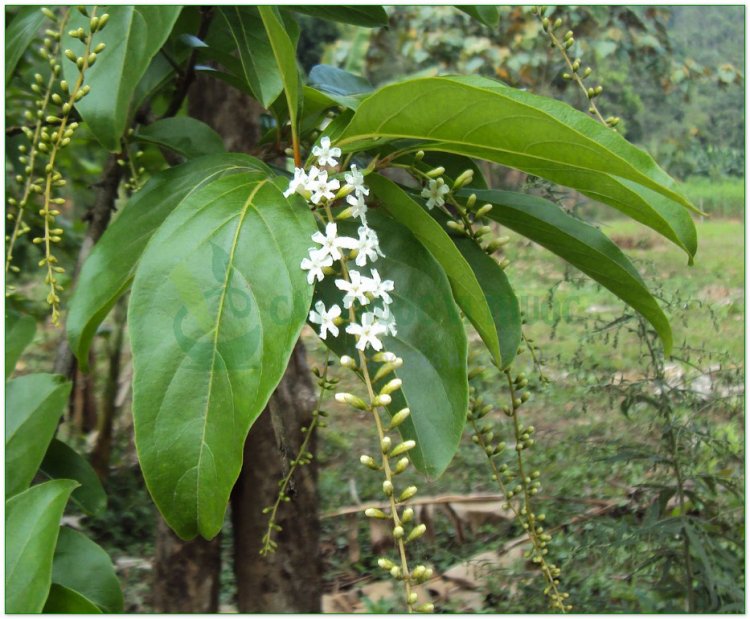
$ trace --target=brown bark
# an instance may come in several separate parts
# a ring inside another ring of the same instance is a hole
[[[231,498],[234,539],[235,573],[237,584],[237,602],[239,611],[249,613],[278,612],[321,612],[321,573],[318,552],[319,526],[316,491],[317,471],[314,463],[297,469],[289,493],[292,500],[280,507],[276,521],[283,529],[274,536],[279,545],[275,553],[260,558],[261,539],[267,528],[267,517],[261,513],[265,506],[273,504],[278,490],[278,481],[287,473],[289,460],[294,458],[304,437],[299,427],[310,424],[315,397],[303,345],[298,342],[283,378],[260,417],[253,426],[245,446],[243,470]],[[310,440],[310,449],[314,454],[315,437]]]
[[[210,541],[199,538],[186,542],[177,537],[159,515],[157,527],[156,548],[154,564],[154,586],[152,592],[152,602],[154,611],[164,613],[218,613],[220,561],[220,534]]]

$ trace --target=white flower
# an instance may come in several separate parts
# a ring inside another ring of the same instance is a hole
[[[445,202],[443,196],[449,192],[449,187],[443,183],[441,178],[437,180],[430,180],[427,186],[422,190],[421,195],[423,197],[428,198],[426,205],[430,210],[436,206],[442,206]]]
[[[372,293],[376,298],[381,298],[386,305],[392,303],[392,298],[388,293],[394,290],[394,284],[393,280],[382,280],[377,270],[375,269],[371,269],[372,278],[369,278],[371,283]]]
[[[368,259],[372,262],[377,260],[378,256],[385,256],[380,249],[377,234],[374,230],[365,226],[358,227],[359,238],[355,241],[354,248],[358,253],[355,261],[358,267],[362,267],[366,265]]]
[[[341,309],[338,305],[334,304],[330,309],[326,311],[323,301],[317,301],[315,305],[315,311],[310,310],[309,317],[309,321],[315,324],[321,324],[320,337],[325,340],[329,331],[335,337],[339,335],[339,330],[335,323],[335,319],[341,315]]]
[[[326,231],[325,235],[319,231],[312,236],[312,240],[322,245],[319,251],[324,255],[329,255],[335,260],[341,260],[341,255],[340,248],[346,248],[353,249],[356,245],[356,240],[349,237],[337,237],[337,227],[335,223],[328,223],[326,226]]]
[[[350,282],[340,278],[334,282],[338,288],[346,293],[343,299],[344,308],[349,309],[355,300],[362,305],[367,305],[370,301],[365,293],[372,292],[370,284],[371,280],[365,277],[363,278],[359,272],[354,270],[350,270],[349,273]]]
[[[295,168],[294,174],[294,178],[290,182],[287,190],[283,193],[284,197],[288,197],[295,193],[300,187],[305,188],[308,182],[308,177],[303,168]]]
[[[345,179],[346,183],[354,188],[354,191],[357,196],[362,196],[369,195],[369,189],[364,184],[364,176],[358,170],[356,165],[352,163],[351,170],[351,174],[347,173],[345,175]]]
[[[380,351],[383,346],[379,336],[386,334],[386,327],[378,322],[375,318],[374,314],[367,312],[362,315],[360,324],[355,323],[351,324],[346,327],[346,332],[355,335],[357,339],[356,347],[360,350],[364,351],[368,344],[376,351]]]
[[[335,195],[334,191],[338,190],[340,186],[340,182],[336,179],[328,180],[328,175],[327,171],[319,171],[316,178],[312,179],[308,178],[309,181],[306,188],[312,192],[310,201],[315,204],[319,204],[323,199],[330,200],[334,199]]]
[[[367,205],[365,204],[363,195],[354,193],[347,196],[346,200],[349,205],[351,205],[351,213],[353,217],[360,217],[362,223],[366,226],[366,213],[368,209]]]
[[[388,305],[385,305],[381,308],[374,308],[374,314],[380,324],[385,327],[387,332],[388,332],[393,336],[397,335],[397,332],[395,316],[391,313]]]
[[[335,157],[341,157],[341,149],[337,147],[331,147],[331,142],[329,136],[323,136],[320,141],[320,146],[313,147],[312,154],[318,158],[318,164],[322,166],[328,165],[331,166],[336,166],[338,162]]]
[[[314,280],[323,281],[324,275],[322,268],[332,266],[333,262],[333,258],[326,250],[311,248],[309,251],[309,258],[303,259],[300,266],[304,270],[309,271],[307,277],[308,284],[313,284]]]

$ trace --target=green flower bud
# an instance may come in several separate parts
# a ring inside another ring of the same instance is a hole
[[[390,570],[390,572],[391,576],[395,579],[401,579],[402,575],[401,569],[397,566],[393,566]]]
[[[395,361],[397,357],[394,353],[385,351],[379,352],[374,355],[373,358],[374,361],[380,363],[387,363]]]
[[[390,437],[386,436],[381,439],[381,441],[380,445],[382,453],[385,454],[390,450],[392,441],[391,441]]]
[[[414,510],[410,507],[404,510],[401,517],[401,521],[405,523],[407,523],[414,519]]]
[[[476,202],[477,198],[476,194],[472,193],[467,200],[466,204],[466,208],[471,210],[474,206]]]
[[[394,563],[388,559],[386,558],[379,558],[378,560],[378,564],[381,568],[386,570],[390,570],[394,567]]]
[[[418,594],[415,592],[410,592],[407,598],[407,602],[410,606],[411,605],[415,604],[418,600]]]
[[[393,535],[396,540],[402,539],[405,533],[403,527],[399,526],[395,526],[393,530]]]
[[[381,396],[384,394],[389,394],[400,389],[402,385],[402,380],[398,378],[394,378],[387,383],[381,388],[380,392]]]
[[[360,462],[364,465],[373,470],[379,471],[381,468],[375,461],[371,456],[366,455],[362,455],[360,458]]]
[[[484,205],[476,211],[476,215],[475,215],[477,218],[482,217],[486,215],[492,211],[493,207],[493,205],[488,203]]]
[[[98,30],[102,30],[108,21],[110,17],[109,13],[105,13],[99,18],[98,29]]]
[[[392,417],[389,425],[389,429],[395,428],[405,421],[409,417],[410,413],[410,408],[403,408]]]
[[[368,408],[367,404],[360,398],[349,393],[336,393],[335,398],[338,402],[345,403],[351,406],[360,410],[367,410]]]
[[[425,603],[415,608],[414,610],[419,613],[424,613],[429,614],[434,613],[435,608],[433,603]]]
[[[454,191],[455,190],[459,189],[473,180],[474,172],[472,169],[467,169],[458,176],[454,182],[453,187]]]
[[[374,407],[379,407],[388,406],[392,400],[389,394],[382,394],[377,396],[373,399],[372,403]]]
[[[425,154],[426,153],[422,150],[419,150],[415,155],[415,161],[419,162],[420,161],[424,158]]]
[[[415,540],[422,536],[426,531],[426,524],[420,524],[414,528],[409,534],[406,540],[407,543]]]
[[[389,458],[393,458],[397,456],[401,455],[412,449],[416,446],[416,442],[413,440],[408,440],[401,443],[394,448],[389,454]]]
[[[405,471],[409,464],[409,459],[406,457],[402,457],[397,463],[393,470],[393,474],[397,475]]]
[[[388,481],[390,480],[385,480],[382,485],[383,490],[384,494],[388,497],[392,496],[394,491],[392,482]]]
[[[435,178],[439,177],[443,174],[445,173],[445,168],[443,166],[439,166],[435,168],[434,168],[426,173],[426,176],[430,178]]]
[[[387,519],[388,517],[382,510],[375,508],[369,508],[365,510],[365,514],[368,518],[381,519]]]
[[[351,357],[347,355],[343,355],[340,359],[341,366],[351,369],[356,369],[357,366],[355,360]]]
[[[63,54],[71,61],[76,62],[77,58],[76,54],[70,49],[66,49]]]
[[[409,486],[403,491],[399,497],[399,502],[403,502],[408,500],[414,496],[417,492],[417,486]]]

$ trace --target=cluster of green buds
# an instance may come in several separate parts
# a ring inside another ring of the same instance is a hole
[[[124,188],[131,193],[137,192],[143,185],[143,176],[146,170],[144,166],[139,163],[144,155],[144,151],[138,150],[133,154],[130,153],[129,145],[126,143],[123,148],[122,155],[116,160],[118,166],[128,169],[128,178],[123,184]],[[129,134],[132,135],[133,130],[129,129]]]
[[[405,166],[414,177],[423,183],[421,197],[426,198],[427,209],[439,208],[450,217],[445,226],[453,233],[468,237],[475,241],[488,255],[492,256],[505,247],[510,240],[508,236],[498,236],[491,225],[492,221],[489,216],[493,208],[492,204],[478,204],[476,194],[472,193],[465,199],[457,199],[456,192],[472,183],[474,176],[474,169],[468,168],[461,172],[451,184],[443,176],[446,171],[444,166],[439,166],[426,170],[420,166],[425,154],[421,149],[416,153],[412,164]],[[509,266],[510,260],[503,255],[494,257],[503,270]]]
[[[567,30],[561,37],[557,34],[563,23],[561,18],[552,19],[546,15],[548,6],[533,6],[531,10],[534,15],[538,16],[541,21],[543,32],[550,38],[550,46],[559,50],[569,70],[562,74],[563,79],[573,81],[577,83],[589,101],[589,113],[595,116],[600,122],[612,128],[619,124],[621,118],[611,116],[606,119],[600,113],[594,100],[604,92],[602,84],[594,85],[588,85],[584,82],[592,75],[592,69],[588,66],[582,69],[582,62],[580,57],[571,57],[569,52],[576,42],[573,30]]]
[[[552,536],[544,529],[545,514],[535,514],[531,499],[541,488],[540,471],[527,472],[523,452],[535,445],[533,437],[535,429],[532,425],[524,426],[519,419],[518,411],[530,397],[530,392],[526,390],[529,381],[522,372],[514,377],[506,370],[510,393],[510,404],[503,407],[503,413],[512,420],[513,436],[515,440],[515,457],[510,456],[507,462],[501,462],[503,454],[513,454],[506,447],[506,442],[499,439],[493,424],[487,420],[493,411],[493,406],[484,402],[474,384],[470,384],[470,395],[467,419],[473,431],[472,440],[487,456],[492,481],[496,482],[505,499],[504,508],[512,510],[516,520],[527,534],[531,547],[524,555],[540,569],[546,581],[544,592],[554,609],[564,612],[572,611],[572,606],[567,602],[569,594],[559,591],[560,568],[546,559]],[[469,355],[469,379],[471,383],[484,376],[485,368],[477,364],[474,355]]]
[[[420,564],[410,571],[408,564],[406,547],[426,533],[426,525],[415,523],[415,511],[408,503],[417,494],[417,487],[412,485],[399,489],[397,478],[410,466],[409,453],[416,445],[415,440],[400,440],[399,435],[391,436],[410,416],[410,408],[404,408],[392,415],[387,423],[381,417],[381,411],[392,403],[391,394],[401,389],[402,383],[399,378],[391,376],[404,362],[392,352],[376,352],[368,361],[362,354],[359,365],[352,357],[342,356],[341,363],[344,367],[362,373],[368,388],[369,402],[350,393],[336,393],[336,400],[358,410],[368,411],[372,414],[378,437],[377,455],[362,454],[360,458],[361,465],[383,474],[382,491],[389,506],[385,511],[378,508],[368,508],[364,514],[369,518],[391,521],[392,535],[400,556],[395,561],[382,556],[378,562],[379,566],[403,584],[405,597],[409,612],[434,612],[432,603],[418,604],[418,596],[413,587],[427,581],[432,575],[432,570]],[[378,367],[370,380],[368,369],[361,364],[369,361]],[[379,382],[384,383],[375,393],[373,385]]]
[[[67,80],[61,79],[62,69],[59,58],[60,44],[69,16],[70,8],[59,17],[51,10],[44,8],[43,12],[56,28],[47,30],[38,55],[49,64],[50,73],[47,79],[39,73],[35,74],[31,90],[38,97],[35,101],[36,112],[27,109],[24,116],[27,121],[35,123],[33,129],[25,125],[22,130],[29,143],[19,146],[20,160],[24,172],[15,179],[22,188],[20,200],[10,199],[10,205],[16,207],[15,213],[9,213],[8,219],[15,222],[13,233],[7,238],[6,272],[18,269],[12,265],[13,249],[18,238],[31,229],[23,220],[25,210],[34,196],[40,196],[42,207],[38,212],[43,221],[43,234],[32,239],[34,244],[43,246],[44,254],[38,265],[46,270],[45,283],[48,288],[47,303],[52,307],[52,323],[59,324],[59,294],[63,288],[58,279],[63,270],[53,252],[53,246],[62,240],[63,229],[57,226],[56,218],[60,213],[59,207],[66,201],[55,193],[67,183],[57,169],[56,160],[59,152],[68,146],[79,125],[69,120],[75,104],[89,93],[91,87],[83,84],[85,71],[96,62],[97,55],[105,49],[105,43],[93,44],[94,35],[104,28],[109,18],[108,13],[99,17],[91,14],[87,30],[82,27],[68,32],[71,37],[80,40],[84,46],[83,54],[79,56],[69,49],[64,50],[64,56],[76,65],[78,74],[74,84],[69,84]],[[89,18],[85,7],[78,7],[80,11]]]
[[[312,372],[316,379],[319,390],[316,406],[312,413],[312,419],[309,425],[302,426],[300,430],[304,437],[296,454],[289,462],[289,467],[285,475],[278,483],[279,488],[274,504],[266,507],[262,510],[263,514],[268,516],[266,531],[262,537],[260,555],[265,556],[276,551],[279,543],[274,540],[274,535],[283,529],[277,522],[277,516],[280,506],[291,501],[290,488],[293,477],[298,468],[310,464],[314,457],[309,445],[311,439],[317,428],[326,428],[328,413],[321,407],[326,395],[334,391],[340,379],[328,377],[329,357],[327,353],[323,366],[323,370],[314,367]]]

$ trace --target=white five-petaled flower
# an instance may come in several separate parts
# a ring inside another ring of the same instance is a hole
[[[366,226],[362,226],[358,228],[359,238],[355,240],[354,248],[358,253],[355,261],[358,267],[364,267],[369,259],[372,262],[378,259],[378,256],[385,256],[380,249],[377,234],[374,230]]]
[[[362,196],[369,195],[369,188],[364,185],[364,177],[355,164],[350,167],[351,173],[345,173],[345,179],[346,183],[354,188],[355,196]]]
[[[443,195],[447,194],[450,191],[447,185],[437,180],[430,180],[427,186],[422,189],[421,196],[427,198],[428,198],[426,205],[430,210],[436,206],[442,206],[445,202]]]
[[[382,342],[378,337],[386,333],[386,326],[377,321],[373,313],[367,312],[362,314],[361,319],[361,323],[355,323],[351,324],[346,327],[346,332],[355,335],[357,338],[356,348],[363,351],[369,344],[375,351],[380,351],[383,346]]]
[[[311,310],[309,314],[309,321],[315,324],[321,325],[320,332],[320,337],[325,340],[329,331],[335,337],[339,335],[339,330],[334,321],[341,315],[341,308],[335,304],[326,310],[323,301],[317,301],[315,305],[315,311]]]
[[[349,273],[350,282],[340,278],[334,282],[338,288],[346,293],[343,299],[344,308],[349,309],[355,300],[362,305],[367,305],[370,301],[366,294],[371,291],[371,280],[365,277],[363,278],[359,272],[354,270],[350,270]]]
[[[392,314],[388,305],[385,305],[381,308],[378,307],[374,309],[374,314],[380,324],[384,326],[389,333],[393,336],[397,335],[397,330],[395,316]]]
[[[318,165],[325,166],[325,165],[336,166],[338,162],[335,157],[341,157],[341,149],[337,147],[331,147],[331,139],[327,136],[323,136],[320,141],[320,146],[313,147],[312,154],[317,157]]]
[[[316,280],[321,281],[325,278],[322,268],[332,266],[333,262],[333,258],[328,252],[323,249],[310,248],[309,253],[309,258],[304,258],[300,265],[303,270],[309,271],[307,277],[308,284],[312,284]]]
[[[327,223],[325,235],[319,231],[312,236],[312,240],[318,243],[322,246],[319,251],[324,255],[328,255],[335,260],[341,260],[341,255],[340,248],[346,248],[351,249],[356,246],[356,240],[349,237],[341,237],[337,236],[337,227],[335,223]]]
[[[288,197],[295,193],[300,188],[306,188],[308,181],[308,177],[303,168],[295,168],[294,174],[294,178],[290,182],[287,190],[283,193],[284,197]]]
[[[346,201],[351,207],[351,213],[353,217],[359,217],[363,224],[366,224],[366,213],[368,209],[367,205],[365,203],[363,195],[355,193],[347,196]]]
[[[306,188],[312,192],[310,201],[315,204],[320,204],[323,199],[330,200],[334,199],[335,193],[340,187],[340,182],[336,179],[328,180],[328,175],[327,171],[319,171],[314,180],[308,177],[308,181]]]
[[[388,293],[394,290],[394,284],[393,280],[382,280],[377,270],[375,269],[371,269],[371,273],[372,277],[370,278],[372,295],[378,298],[381,298],[386,305],[392,303],[392,298]]]

